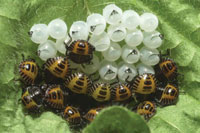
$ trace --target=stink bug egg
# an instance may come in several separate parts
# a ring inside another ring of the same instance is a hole
[[[107,31],[110,38],[113,42],[119,42],[123,40],[126,36],[126,31],[125,27],[121,26],[123,25],[117,24],[119,25],[111,25],[108,27],[108,31]]]
[[[140,53],[138,49],[136,47],[132,48],[126,45],[125,44],[122,48],[122,58],[125,62],[130,64],[138,62],[138,61],[140,57]]]
[[[99,64],[99,58],[95,55],[93,55],[93,59],[89,62],[91,63],[87,63],[81,64],[81,67],[80,67],[83,72],[87,74],[92,74],[98,70],[100,62]]]
[[[61,39],[57,39],[56,42],[55,47],[56,45],[56,48],[60,53],[65,54],[66,53],[66,49],[65,42],[67,42],[71,39],[70,38],[67,34],[65,37]]]
[[[111,5],[107,5],[103,10],[103,15],[105,18],[107,22],[108,23],[113,25],[116,24],[121,21],[122,15],[122,10],[114,4],[109,4]]]
[[[162,43],[162,39],[163,39],[161,34],[159,32],[155,31],[151,32],[144,32],[144,38],[143,42],[146,47],[154,49],[160,47]]]
[[[155,14],[149,13],[145,13],[141,15],[141,17],[140,21],[141,19],[140,28],[147,32],[151,32],[155,30],[157,28],[158,24],[158,20],[157,16],[153,15]]]
[[[46,42],[49,36],[47,28],[47,25],[45,24],[35,24],[35,26],[34,24],[28,33],[30,35],[31,39],[34,43],[38,43],[38,44]]]
[[[104,80],[111,80],[115,79],[117,75],[117,69],[118,71],[117,66],[114,62],[108,62],[110,61],[103,60],[101,63],[101,65],[99,69],[99,73],[101,78]]]
[[[89,40],[89,44],[90,43],[94,46],[96,51],[100,51],[100,52],[104,51],[108,49],[110,45],[110,40],[106,32],[103,32],[103,33],[99,35],[95,35],[93,34]]]
[[[150,66],[146,65],[142,63],[141,63],[136,66],[139,74],[140,75],[147,73],[155,74],[155,73],[154,69]]]
[[[124,12],[122,18],[122,23],[124,26],[125,27],[129,30],[133,30],[137,28],[136,27],[140,24],[140,17],[137,12],[136,12],[132,10],[127,10],[125,11]]]
[[[106,51],[102,52],[103,55],[106,60],[111,61],[115,61],[119,59],[121,55],[121,47],[118,43],[112,42],[111,42],[110,46]]]
[[[87,17],[87,22],[90,32],[94,34],[98,35],[104,32],[104,31],[106,27],[106,22],[104,17],[100,14],[94,13],[95,14],[91,14],[91,15]]]
[[[63,20],[59,19],[55,19],[51,21],[48,25],[48,31],[51,37],[55,39],[60,39],[65,37],[67,32],[67,26],[65,22]]]
[[[44,61],[45,61],[49,58],[52,58],[56,56],[57,51],[55,47],[55,43],[53,41],[49,40],[48,40],[44,43],[39,45],[38,50],[37,52],[39,57]]]
[[[146,47],[142,47],[144,48],[141,48],[140,52],[141,56],[140,58],[141,62],[147,65],[151,65],[150,66],[158,64],[160,60],[159,55],[159,51],[156,49],[151,49]]]
[[[71,36],[73,40],[82,40],[80,39],[87,40],[88,38],[89,32],[87,23],[86,23],[83,21],[78,21],[74,22],[71,26],[70,31],[70,36]]]
[[[143,35],[141,31],[142,30],[135,29],[137,30],[129,31],[128,32],[127,36],[126,34],[125,42],[126,42],[128,46],[133,47],[135,47],[141,44],[143,40]]]
[[[118,71],[118,77],[121,81],[125,82],[126,80],[130,81],[134,80],[133,79],[137,74],[137,72],[135,66],[131,64],[128,64],[124,62],[120,62],[118,66],[119,66]]]

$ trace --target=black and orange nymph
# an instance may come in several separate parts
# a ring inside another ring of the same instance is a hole
[[[93,108],[88,111],[83,117],[85,119],[90,123],[91,122],[95,119],[98,114],[103,108],[101,107],[97,107],[99,108]]]
[[[92,82],[89,77],[86,74],[78,72],[76,73],[74,73],[68,76],[68,77],[64,82],[65,87],[72,91],[73,92],[79,94],[86,94],[88,93],[88,89],[92,86]]]
[[[161,75],[162,73],[164,77],[169,80],[175,80],[177,77],[177,69],[178,69],[176,64],[172,59],[168,58],[161,58],[161,59],[158,65],[159,67],[158,66]]]
[[[19,67],[19,73],[22,80],[26,85],[29,85],[34,84],[39,82],[39,68],[34,59],[24,59],[24,58],[23,56],[23,60],[24,61],[20,62]]]
[[[89,88],[88,94],[94,98],[92,99],[94,99],[99,102],[103,102],[108,101],[111,99],[111,86],[109,84],[105,83],[96,83],[94,84],[93,84],[91,88]]]
[[[39,86],[32,85],[30,86],[29,86],[23,89],[22,92],[21,100],[23,104],[28,111],[32,113],[37,113],[41,112],[42,103],[43,97],[44,96],[42,91]]]
[[[140,75],[135,78],[132,83],[133,91],[135,93],[144,94],[148,94],[155,93],[157,85],[157,81],[154,75],[152,74],[148,74],[150,73],[146,74]]]
[[[130,84],[126,83],[120,83],[118,84],[112,88],[111,92],[111,96],[113,101],[124,101],[128,99],[132,96],[132,88]]]
[[[160,60],[158,64],[154,66],[155,72],[156,77],[161,83],[162,81],[164,86],[169,82],[176,84],[178,84],[177,79],[178,75],[179,75],[178,71],[178,67],[175,61],[172,59],[168,57],[163,57],[166,56],[160,53]],[[167,54],[165,55],[170,55],[170,51],[168,50],[167,49]]]
[[[150,101],[145,101],[141,103],[137,106],[137,113],[144,117],[145,120],[149,120],[154,114],[155,116],[156,111],[156,107],[154,103]]]
[[[51,58],[47,59],[47,60],[43,66],[44,71],[45,73],[45,77],[49,80],[46,80],[46,83],[57,83],[56,80],[58,81],[62,81],[62,80],[66,79],[71,72],[70,64],[68,58],[66,57],[54,57],[56,58]]]
[[[72,42],[69,42],[71,41],[67,42],[66,47],[66,56],[67,56],[74,62],[78,64],[88,63],[92,60],[93,56],[93,52],[95,51],[95,47],[91,45],[88,41],[82,40],[77,40]],[[72,44],[69,44],[70,43]]]
[[[130,84],[133,90],[132,91],[132,95],[135,100],[138,101],[153,100],[154,95],[156,91],[157,86],[158,84],[157,79],[156,79],[154,74],[146,73],[145,74],[139,75],[134,78],[133,81],[130,82]]]
[[[46,62],[44,66],[46,67],[44,68],[50,71],[48,72],[50,72],[55,76],[62,79],[66,79],[68,74],[70,73],[70,67],[69,69],[70,65],[68,59],[65,57],[56,57],[54,58],[49,58]]]
[[[163,88],[161,87],[157,89],[156,93],[156,97],[155,98],[157,102],[160,106],[163,106],[172,105],[176,103],[178,99],[179,95],[179,90],[178,86],[171,83],[169,83]]]
[[[41,88],[45,94],[44,93],[43,105],[44,103],[45,107],[50,107],[48,108],[53,109],[57,111],[64,109],[65,103],[65,98],[67,94],[64,91],[64,90],[61,85],[49,85],[45,84],[41,86]]]
[[[70,125],[76,125],[81,124],[81,116],[77,108],[76,108],[72,106],[66,106],[63,113],[63,118],[67,121],[68,121]]]

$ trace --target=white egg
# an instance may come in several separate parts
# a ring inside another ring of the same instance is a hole
[[[140,58],[140,54],[139,50],[135,47],[130,47],[126,45],[125,44],[122,48],[122,58],[125,62],[130,64],[138,62]]]
[[[60,53],[65,54],[66,54],[66,49],[65,42],[67,42],[71,39],[70,38],[67,34],[64,38],[56,40],[56,45],[55,43],[56,48]]]
[[[77,21],[73,23],[70,28],[70,36],[71,36],[73,40],[87,40],[88,38],[89,32],[87,23],[86,23],[83,21]]]
[[[59,19],[55,19],[51,21],[48,25],[48,32],[52,38],[56,39],[60,39],[65,37],[67,32],[67,26],[65,22],[63,20]]]
[[[152,68],[151,66],[141,63],[136,66],[139,74],[140,75],[147,73],[155,74],[155,70],[154,72],[153,66]]]
[[[147,32],[151,32],[155,30],[158,26],[158,20],[157,16],[153,15],[155,14],[149,13],[143,13],[141,16],[140,21],[141,19],[140,28]]]
[[[161,34],[157,31],[152,31],[154,32],[144,32],[143,35],[144,33],[144,38],[143,42],[145,46],[153,49],[160,47],[162,43],[162,39],[163,39]]]
[[[47,25],[45,24],[36,24],[32,26],[29,32],[29,34],[31,37],[31,39],[33,42],[38,44],[46,42],[49,36],[48,31]]]
[[[118,66],[119,66],[118,69],[118,77],[120,80],[120,81],[124,82],[129,81],[129,82],[133,80],[133,78],[137,75],[137,71],[134,65],[132,64],[128,64],[125,62],[120,62]]]
[[[121,47],[118,43],[112,42],[111,42],[110,46],[107,50],[102,52],[103,57],[104,55],[105,60],[111,61],[115,61],[119,59],[121,55],[122,51]]]
[[[137,12],[136,12],[133,10],[128,10],[124,11],[124,12],[122,16],[122,22],[123,26],[127,28],[129,30],[133,30],[137,28],[140,23],[140,17]]]
[[[89,40],[89,44],[90,43],[94,46],[96,51],[102,51],[100,52],[105,51],[109,48],[110,44],[110,39],[107,34],[108,33],[104,32],[103,33],[99,35],[95,35],[93,34]]]
[[[119,23],[121,20],[123,11],[122,13],[122,9],[121,9],[117,6],[114,4],[109,4],[111,5],[107,5],[103,10],[103,15],[105,18],[108,24],[112,24],[113,25]]]
[[[97,35],[98,35],[104,32],[104,31],[106,27],[106,21],[104,17],[100,14],[94,13],[95,14],[91,14],[91,15],[87,17],[87,24],[91,33]]]
[[[113,62],[111,62],[105,60],[101,61],[101,62],[99,70],[99,73],[100,77],[104,80],[112,80],[116,78],[118,69],[116,64]]]
[[[143,40],[143,32],[142,34],[141,30],[136,29],[132,31],[129,31],[126,36],[125,41],[127,44],[128,45],[131,47],[135,47],[141,44]]]
[[[49,40],[45,41],[47,42],[41,44],[38,46],[38,50],[37,51],[40,58],[44,61],[46,61],[48,58],[52,58],[56,56],[57,51],[55,47],[55,43],[53,41]]]
[[[100,66],[100,62],[98,57],[95,55],[93,55],[93,58],[89,64],[83,64],[81,65],[81,69],[84,73],[88,74],[92,74],[98,70]]]
[[[156,49],[151,49],[147,47],[142,47],[140,50],[141,57],[140,58],[141,62],[147,65],[153,66],[154,65],[158,64],[160,60],[159,53],[160,52]]]
[[[120,24],[116,25],[111,25],[109,26],[107,31],[110,38],[113,42],[118,42],[123,40],[124,38],[125,40],[126,35],[126,31],[125,27],[124,27]]]

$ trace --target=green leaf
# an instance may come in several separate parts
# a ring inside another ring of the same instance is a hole
[[[17,49],[8,45],[0,44],[0,49],[4,49],[0,52],[0,58],[2,65],[1,64],[0,69],[2,72],[0,74],[0,82],[3,84],[8,84],[11,80],[15,78],[15,77],[18,72],[16,68],[16,66],[17,68],[16,63],[17,65],[19,60],[15,57],[19,56],[15,53]]]
[[[180,65],[178,66],[186,66],[190,65],[190,64],[193,59],[194,55],[195,55],[196,51],[195,47],[192,46],[187,44],[186,42],[182,42],[182,43],[173,49],[172,50],[171,52],[173,58],[174,56],[174,61]]]
[[[53,19],[60,18],[67,22],[68,28],[74,21],[81,20],[85,21],[87,17],[90,13],[102,13],[102,9],[107,5],[113,2],[124,10],[133,9],[140,14],[144,12],[151,12],[157,15],[159,20],[159,26],[158,30],[166,37],[160,50],[171,49],[172,56],[179,66],[179,73],[184,75],[184,82],[179,83],[183,86],[179,88],[185,91],[185,95],[181,95],[177,105],[163,108],[158,108],[157,114],[148,123],[148,128],[144,121],[137,115],[121,107],[113,107],[103,110],[92,124],[87,127],[84,131],[89,132],[113,131],[118,132],[131,132],[145,130],[143,131],[149,132],[149,127],[152,133],[163,132],[181,132],[185,133],[190,132],[200,132],[199,127],[200,118],[199,117],[199,107],[200,65],[200,25],[199,16],[200,2],[195,0],[173,0],[94,0],[53,0],[49,1],[39,0],[1,0],[0,3],[0,84],[1,91],[0,96],[0,132],[69,132],[69,129],[65,122],[60,117],[49,112],[44,113],[39,117],[35,118],[29,115],[25,115],[22,105],[17,102],[21,95],[21,88],[19,84],[16,80],[19,77],[17,67],[22,58],[21,59],[21,54],[35,58],[38,63],[42,64],[42,62],[35,53],[38,45],[33,43],[27,33],[33,24],[40,23],[48,24]],[[117,116],[113,114],[118,114]]]
[[[199,96],[200,92],[200,83],[198,82],[188,82],[184,84],[183,88],[184,92],[188,94],[197,100],[199,100],[200,102],[200,94]]]
[[[0,3],[0,16],[9,17],[7,18],[13,19],[20,20],[21,14],[22,16],[25,11],[24,4],[23,5],[24,1],[22,0],[14,0],[16,1],[8,0],[1,0]]]
[[[177,105],[165,107],[166,108],[159,108],[156,115],[148,122],[148,124],[150,128],[152,133],[161,133],[159,132],[165,133],[169,133],[167,132],[174,133],[186,133],[191,132],[196,133],[200,132],[200,126],[199,128],[200,120],[200,105],[199,101],[196,100],[190,96],[184,95],[180,95],[178,104]]]
[[[145,121],[137,114],[133,112],[132,112],[127,109],[123,107],[117,106],[113,106],[113,107],[106,108],[106,109],[101,111],[95,119],[90,125],[83,130],[84,133],[105,133],[109,133],[113,132],[118,133],[140,133],[148,133],[150,132],[148,126],[147,126]]]
[[[44,113],[39,117],[34,119],[30,116],[26,116],[24,121],[27,132],[54,132],[65,133],[69,133],[70,131],[69,132],[69,127],[67,125],[66,121],[61,118],[61,117],[54,114],[50,112],[46,112]]]
[[[200,61],[199,63],[200,57],[200,51],[196,51],[196,53],[195,53],[193,58],[189,65],[187,67],[181,68],[181,71],[184,75],[185,81],[193,81],[200,82]]]
[[[17,47],[18,44],[17,39],[18,41],[17,34],[17,29],[16,29],[19,23],[15,20],[12,20],[5,17],[0,16],[0,34],[1,32],[0,41],[1,45],[6,44],[4,45],[9,45],[15,47]]]

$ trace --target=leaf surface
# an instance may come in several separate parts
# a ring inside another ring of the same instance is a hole
[[[0,116],[1,120],[0,127],[0,132],[17,132],[21,133],[30,132],[70,132],[66,123],[58,116],[52,113],[48,112],[43,113],[40,117],[35,118],[29,115],[25,115],[22,105],[18,103],[18,100],[21,96],[21,88],[19,83],[15,80],[19,78],[18,71],[18,65],[22,59],[21,54],[35,58],[40,65],[43,63],[36,55],[37,45],[33,43],[27,33],[34,24],[39,23],[43,23],[48,24],[52,19],[59,18],[63,19],[66,22],[69,30],[70,25],[75,21],[81,20],[85,21],[87,17],[90,13],[102,13],[102,9],[109,4],[114,3],[124,10],[132,9],[136,11],[140,14],[144,12],[151,12],[158,16],[159,22],[159,26],[158,31],[165,35],[164,42],[160,50],[164,51],[167,49],[171,49],[171,56],[176,61],[179,68],[179,73],[183,75],[183,81],[181,80],[181,85],[180,89],[185,91],[181,96],[177,105],[162,108],[158,108],[157,114],[148,122],[148,127],[146,124],[139,116],[121,107],[113,107],[103,110],[93,123],[84,129],[84,132],[99,132],[103,131],[128,132],[132,131],[133,132],[144,131],[149,132],[149,128],[152,133],[165,132],[178,132],[182,133],[195,132],[200,132],[199,128],[200,116],[199,107],[200,94],[199,90],[200,82],[200,15],[200,2],[195,0],[194,1],[182,0],[175,1],[169,0],[115,0],[53,0],[49,1],[39,0],[1,0],[0,3],[0,90]]]

